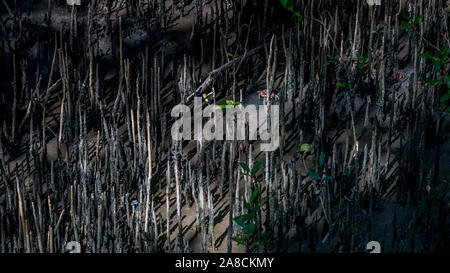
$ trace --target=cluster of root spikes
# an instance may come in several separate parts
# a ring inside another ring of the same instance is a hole
[[[49,0],[33,2],[2,0],[0,6],[0,252],[67,252],[73,241],[79,243],[82,252],[120,253],[139,252],[365,252],[368,241],[379,241],[383,252],[444,252],[450,250],[449,131],[448,100],[445,96],[449,82],[449,2],[441,0],[382,1],[382,5],[368,5],[366,0],[336,1],[221,0],[81,1],[81,6],[70,6],[64,1]],[[192,107],[195,97],[202,97],[203,104],[277,104],[280,108],[280,128],[280,145],[275,151],[261,151],[261,140],[172,140],[171,129],[176,119],[171,116],[172,108],[181,103]]]

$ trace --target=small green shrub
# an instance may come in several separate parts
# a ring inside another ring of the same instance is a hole
[[[280,0],[281,5],[286,9],[290,11],[293,15],[294,16],[296,17],[299,22],[302,21],[303,17],[300,13],[299,11],[295,11],[294,8],[294,1],[292,0]]]
[[[233,219],[235,223],[241,227],[244,232],[244,235],[240,237],[234,237],[231,239],[239,244],[246,246],[247,250],[250,250],[255,247],[259,245],[259,241],[255,239],[256,235],[257,223],[257,213],[261,208],[263,204],[267,201],[268,197],[260,198],[260,187],[256,187],[253,191],[250,197],[248,202],[242,199],[244,206],[247,210],[247,214],[245,214],[238,216]],[[256,161],[251,170],[246,163],[241,162],[240,165],[243,171],[242,174],[251,177],[253,182],[258,182],[262,181],[263,177],[262,175],[256,177],[256,174],[263,165],[264,161]]]

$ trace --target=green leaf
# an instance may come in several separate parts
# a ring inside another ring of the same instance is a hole
[[[443,82],[447,85],[448,88],[450,88],[450,75],[443,75],[442,78]]]
[[[449,89],[449,93],[446,94],[441,97],[440,100],[441,102],[445,102],[449,100],[450,100],[450,91]]]
[[[293,12],[294,16],[296,17],[299,22],[301,22],[303,18],[303,16],[297,11],[298,12]]]
[[[401,11],[400,16],[407,21],[410,21],[410,17],[404,12],[402,12]]]
[[[202,95],[203,99],[207,102],[208,102],[207,96],[209,96],[205,93],[203,94]]]
[[[258,187],[256,187],[253,191],[249,201],[251,202],[249,203],[253,203],[257,196],[259,192],[260,188]]]
[[[441,61],[439,57],[432,55],[428,53],[421,53],[423,54],[419,54],[419,56],[424,58],[433,60],[435,62],[439,62]]]
[[[321,180],[320,176],[316,172],[310,171],[308,173],[309,177],[310,175],[313,179],[317,180]]]
[[[253,219],[252,215],[248,214],[245,214],[235,217],[235,219],[240,219],[246,221],[244,220],[248,220],[249,221]]]
[[[422,53],[420,54],[419,55],[419,56],[425,58],[429,59],[433,59],[436,57],[432,55],[427,53]]]
[[[47,23],[43,22],[42,24],[41,22],[41,26],[45,27],[49,27]]]
[[[244,201],[244,206],[247,210],[252,212],[254,209],[248,202]]]
[[[238,225],[244,229],[248,228],[247,227],[247,226],[243,220],[239,218],[234,218],[234,220]]]
[[[268,199],[267,195],[266,197],[262,198],[261,200],[257,205],[257,207],[261,207]]]
[[[226,104],[229,105],[234,105],[234,101],[230,100],[226,100]]]
[[[294,6],[294,4],[293,0],[280,0],[280,2],[283,6],[285,8],[289,10],[292,10]]]
[[[345,88],[346,85],[344,83],[338,82],[335,84],[339,87]]]
[[[333,178],[333,176],[328,176],[323,179],[325,181],[332,180]]]
[[[437,85],[441,83],[441,81],[439,80],[433,80],[428,82],[424,85],[427,87],[432,87]]]
[[[405,24],[400,25],[400,29],[403,30],[409,29],[413,28],[413,25],[408,22],[403,23]]]
[[[230,57],[234,58],[234,54],[230,53],[232,52],[227,52],[227,55]]]
[[[241,245],[245,245],[244,246],[246,245],[244,240],[240,238],[236,237],[232,237],[232,240],[236,242]]]
[[[283,7],[291,12],[292,12],[293,16],[297,17],[296,18],[299,22],[302,21],[303,17],[300,13],[299,11],[294,11],[294,0],[280,0],[280,2]]]
[[[322,152],[319,157],[319,164],[321,168],[324,164],[325,160],[325,154]]]
[[[420,15],[415,19],[414,24],[415,25],[417,25],[419,22],[423,20],[424,16],[425,15]]]
[[[228,105],[219,105],[216,107],[219,107],[221,109],[226,109]]]
[[[261,175],[256,178],[256,182],[261,182],[263,180],[263,176]]]
[[[308,144],[302,144],[300,147],[299,151],[302,152],[308,152],[310,149],[310,145]]]
[[[364,55],[365,56],[358,54],[357,53],[358,63],[358,68],[362,69],[368,65],[364,64],[366,63],[368,56],[368,54]]]
[[[251,172],[252,176],[256,174],[259,169],[261,168],[264,161],[262,160],[256,162],[255,163],[252,168]]]
[[[367,59],[368,55],[367,54],[363,56],[359,54],[357,54],[358,61],[361,62],[365,62]]]
[[[255,234],[256,226],[256,224],[252,222],[247,226],[247,237],[250,238]]]
[[[328,60],[324,63],[323,67],[324,65],[325,67],[329,65],[337,62],[337,58],[332,56],[331,54],[327,54]]]
[[[440,56],[445,57],[449,55],[450,53],[450,48],[449,48],[445,46],[443,46],[440,50],[439,52]]]
[[[287,3],[287,7],[290,11],[291,10],[294,8],[294,0],[288,0]]]
[[[252,243],[249,248],[251,248],[255,247],[259,245],[259,241],[256,241]]]
[[[441,62],[434,62],[434,72],[436,72],[440,70],[441,66]]]
[[[238,163],[240,164],[241,168],[247,172],[248,173],[250,173],[250,169],[246,163],[242,162]]]

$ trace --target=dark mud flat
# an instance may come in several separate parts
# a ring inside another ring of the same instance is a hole
[[[0,252],[66,252],[70,241],[80,242],[82,252],[120,253],[135,252],[278,252],[355,253],[367,252],[367,242],[377,241],[385,253],[448,253],[450,249],[450,132],[449,101],[445,99],[449,81],[449,10],[447,1],[384,1],[382,6],[370,6],[363,0],[339,1],[293,1],[289,11],[278,0],[108,1],[95,0],[73,8],[64,1],[4,1],[0,2],[0,248]],[[192,107],[196,96],[201,97],[204,107],[209,104],[278,105],[280,109],[280,145],[275,151],[261,151],[261,140],[172,140],[171,128],[175,120],[169,113],[180,102]],[[253,176],[243,174],[247,168],[256,170]]]

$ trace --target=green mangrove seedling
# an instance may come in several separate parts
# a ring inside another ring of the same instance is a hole
[[[260,198],[260,188],[258,185],[253,191],[250,197],[248,202],[245,200],[241,200],[247,210],[247,214],[245,214],[238,216],[233,219],[236,224],[241,227],[244,232],[243,236],[238,237],[234,237],[231,239],[239,244],[246,246],[247,251],[251,251],[251,250],[259,245],[259,241],[255,239],[256,235],[257,223],[257,215],[263,204],[267,201],[268,197]],[[240,165],[243,171],[241,173],[245,176],[247,176],[251,178],[253,182],[258,182],[262,181],[263,177],[262,175],[257,177],[256,174],[262,166],[264,162],[263,160],[256,162],[250,170],[249,166],[245,163],[241,162]]]

